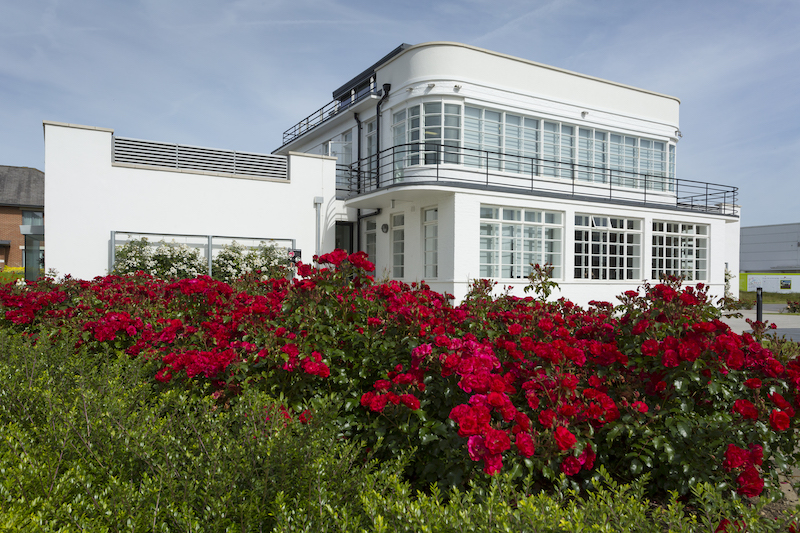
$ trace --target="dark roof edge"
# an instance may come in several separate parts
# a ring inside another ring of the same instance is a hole
[[[372,76],[377,68],[390,59],[412,46],[411,44],[403,43],[389,53],[371,66],[337,89],[333,93],[333,99],[337,100],[341,97],[347,95],[351,89],[355,87]]]

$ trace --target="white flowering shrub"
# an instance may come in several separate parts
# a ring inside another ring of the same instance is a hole
[[[169,243],[162,242],[153,252],[152,258],[156,265],[156,276],[163,279],[180,278],[191,278],[208,273],[207,268],[207,264],[203,261],[199,249],[195,248],[191,248],[185,244]]]
[[[285,249],[261,242],[258,248],[249,250],[235,241],[230,245],[225,245],[212,262],[212,274],[215,279],[230,282],[250,273],[260,272],[263,278],[285,277],[289,271],[291,265]]]
[[[190,278],[207,273],[207,265],[201,256],[199,249],[190,247],[185,244],[159,242],[158,247],[153,247],[146,237],[129,241],[125,245],[116,247],[115,264],[112,273],[118,275],[131,274],[141,271],[162,279],[183,278]]]

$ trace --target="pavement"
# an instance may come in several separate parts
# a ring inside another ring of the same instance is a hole
[[[788,339],[800,342],[800,315],[781,313],[787,307],[783,304],[764,304],[762,311],[762,318],[764,322],[773,323],[778,327],[775,331],[779,337],[785,336]],[[756,320],[757,313],[755,309],[750,310],[741,310],[743,318],[726,318],[722,321],[730,326],[735,333],[752,332],[751,327],[747,324],[746,319]]]
[[[785,304],[764,304],[762,308],[762,318],[764,322],[773,323],[777,326],[774,332],[780,337],[800,342],[800,315],[791,315],[780,312],[786,309]],[[781,482],[784,495],[785,503],[793,507],[800,504],[800,499],[793,486],[800,482],[800,469],[792,468],[791,472],[785,473]],[[756,320],[756,309],[740,311],[744,317],[734,319],[725,317],[722,321],[729,325],[735,333],[752,332],[752,328],[747,324],[746,319]]]

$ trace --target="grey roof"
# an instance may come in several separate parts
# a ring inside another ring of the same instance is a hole
[[[6,166],[0,165],[0,205],[40,207],[44,207],[44,173],[34,168]]]

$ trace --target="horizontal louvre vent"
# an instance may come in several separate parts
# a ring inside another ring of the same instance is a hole
[[[114,137],[114,163],[172,168],[182,170],[228,174],[286,180],[288,179],[287,158],[283,156],[239,152],[213,149]]]

